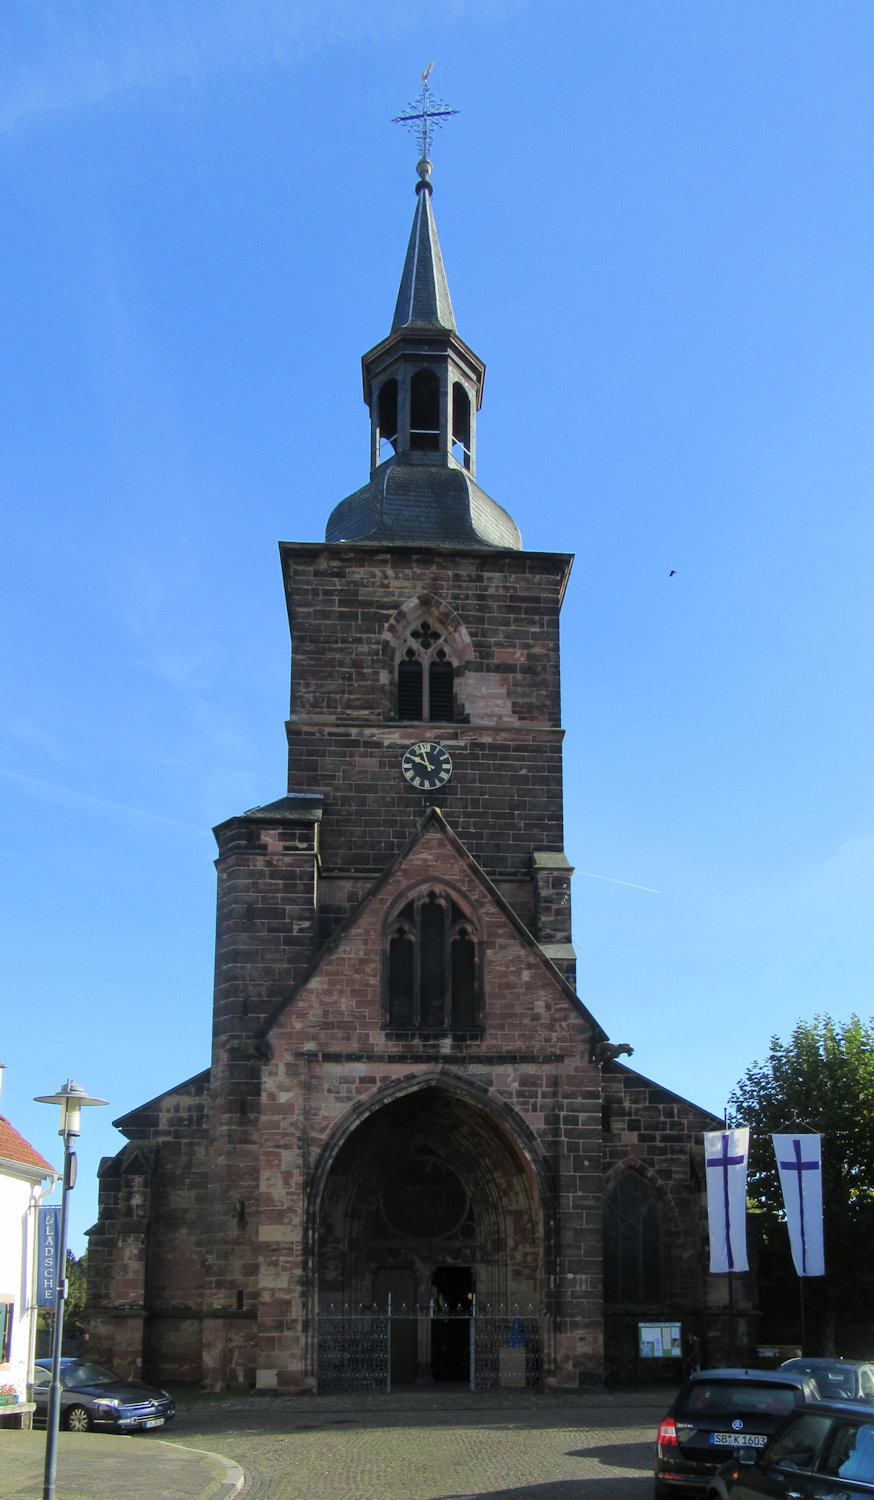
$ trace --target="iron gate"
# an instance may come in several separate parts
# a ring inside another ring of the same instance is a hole
[[[532,1308],[478,1306],[474,1297],[470,1308],[448,1309],[433,1301],[425,1308],[394,1305],[389,1295],[385,1308],[329,1304],[318,1311],[316,1340],[318,1388],[320,1394],[384,1392],[413,1382],[421,1371],[431,1372],[435,1350],[452,1345],[455,1359],[462,1344],[467,1348],[465,1380],[472,1391],[542,1388],[546,1316]]]

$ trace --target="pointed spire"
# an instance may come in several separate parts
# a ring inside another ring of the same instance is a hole
[[[393,332],[410,325],[439,327],[455,331],[456,326],[431,204],[432,185],[430,179],[432,165],[424,156],[418,163],[417,203],[391,330]]]

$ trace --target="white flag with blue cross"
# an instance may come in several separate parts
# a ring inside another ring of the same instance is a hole
[[[795,1134],[776,1134],[772,1136],[781,1186],[793,1261],[797,1274],[802,1277],[825,1275],[823,1235],[821,1135],[799,1133]]]
[[[746,1240],[746,1184],[749,1149],[749,1127],[739,1127],[704,1133],[711,1274],[748,1270]]]

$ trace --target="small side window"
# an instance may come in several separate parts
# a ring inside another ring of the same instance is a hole
[[[452,413],[452,455],[467,469],[471,469],[471,439],[470,400],[463,386],[456,381],[453,386]]]
[[[0,1362],[7,1363],[10,1359],[14,1303],[0,1303]]]
[[[405,721],[420,721],[423,717],[423,668],[421,660],[417,656],[414,648],[408,648],[404,657],[398,664],[397,693],[398,701],[398,718]]]
[[[440,384],[438,376],[432,370],[422,369],[413,375],[410,385],[410,448],[415,451],[438,451],[440,434]]]
[[[820,1470],[823,1474],[845,1480],[874,1481],[874,1425],[867,1423],[844,1422],[837,1424],[833,1439]]]
[[[397,380],[392,378],[386,381],[380,390],[377,405],[378,451],[378,460],[380,464],[398,450],[398,387]]]
[[[428,722],[452,722],[454,715],[454,667],[444,648],[439,648],[429,665],[428,674]]]
[[[831,1425],[831,1419],[822,1415],[810,1413],[800,1413],[795,1419],[786,1424],[780,1436],[769,1445],[767,1451],[767,1463],[785,1470],[803,1471],[812,1469]]]

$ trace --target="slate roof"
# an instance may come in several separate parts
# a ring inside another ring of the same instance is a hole
[[[408,464],[390,460],[375,472],[369,483],[339,503],[331,513],[326,528],[326,542],[363,541],[392,544],[457,546],[521,550],[521,535],[512,518],[460,468],[441,465]]]
[[[427,178],[430,173],[430,163],[423,161],[419,170],[428,169],[417,186],[417,203],[394,315],[391,332],[410,326],[435,326],[455,331],[456,326],[431,204],[431,185]]]
[[[330,514],[325,533],[326,542],[521,550],[522,538],[511,516],[477,485],[471,474],[446,455],[421,450],[409,451],[403,448],[372,471],[369,482],[339,503]],[[417,202],[389,339],[364,356],[366,402],[372,400],[368,361],[387,348],[410,359],[420,358],[422,340],[426,340],[431,359],[447,359],[450,348],[466,350],[458,336],[431,203],[430,163],[424,158],[418,166]],[[484,368],[469,349],[465,353],[479,372],[477,388],[480,392]]]
[[[58,1176],[55,1170],[18,1132],[5,1117],[0,1116],[0,1159],[14,1162],[23,1166],[36,1169],[40,1176]]]

